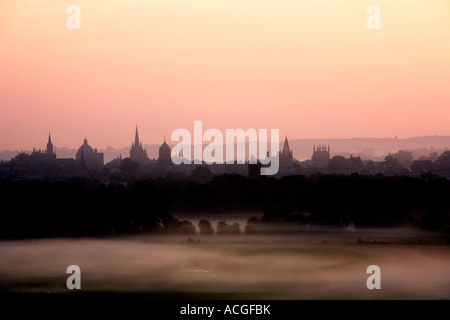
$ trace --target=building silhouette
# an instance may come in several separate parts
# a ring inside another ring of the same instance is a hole
[[[261,169],[263,166],[259,160],[255,163],[249,163],[248,166],[248,172],[247,176],[250,178],[256,178],[260,176],[261,174]]]
[[[293,166],[293,151],[291,150],[290,149],[287,137],[286,135],[282,151],[279,154],[279,174],[282,175],[295,174],[295,172]]]
[[[138,127],[136,125],[135,139],[134,144],[132,141],[130,152],[130,159],[136,162],[141,166],[147,164],[149,159],[148,160],[147,152],[144,148],[143,150],[142,142],[139,141]]]
[[[103,166],[104,162],[104,155],[103,153],[99,153],[98,154],[97,149],[93,149],[88,143],[86,138],[85,137],[83,145],[77,150],[76,156],[76,160],[79,164],[80,166],[85,167],[91,169],[97,169]]]
[[[7,172],[8,175],[14,175],[26,179],[33,179],[47,177],[45,178],[51,177],[55,179],[61,179],[79,176],[83,176],[84,173],[80,171],[80,167],[74,158],[57,158],[56,155],[54,146],[52,142],[50,133],[49,133],[47,145],[47,148],[43,150],[34,148],[30,155],[24,152],[20,153],[9,162],[8,170],[5,173],[4,169],[0,175],[1,176]]]
[[[49,134],[47,145],[47,149],[43,150],[39,149],[40,150],[36,150],[34,147],[31,155],[34,157],[37,157],[47,159],[56,159],[56,155],[54,151],[53,142],[52,144],[51,138],[50,131]]]
[[[162,145],[161,145],[159,149],[158,166],[162,167],[166,167],[166,168],[173,165],[173,163],[171,157],[171,150],[169,146],[166,142],[165,138],[164,136],[164,141]]]
[[[313,149],[313,154],[311,159],[312,161],[313,166],[318,167],[323,167],[327,166],[330,160],[330,148],[328,144],[328,148],[324,145],[315,146],[314,144]]]

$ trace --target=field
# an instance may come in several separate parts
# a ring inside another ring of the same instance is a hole
[[[59,294],[74,292],[66,288],[67,270],[68,265],[78,265],[81,269],[81,293],[96,293],[142,294],[155,299],[314,299],[450,299],[450,251],[443,238],[436,234],[411,229],[348,231],[320,229],[297,234],[249,235],[215,235],[169,236],[157,235],[108,239],[63,239],[0,241],[0,290],[4,292],[45,292]],[[369,290],[366,286],[367,275],[366,270],[369,265],[378,265],[381,269],[381,290]]]

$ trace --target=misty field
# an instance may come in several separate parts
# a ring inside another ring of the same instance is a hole
[[[151,297],[161,298],[262,299],[450,299],[450,247],[442,243],[432,234],[419,234],[412,231],[397,230],[393,232],[374,231],[363,235],[350,231],[343,235],[321,231],[310,234],[286,235],[259,235],[163,236],[159,235],[114,239],[65,239],[0,241],[0,290],[4,292],[45,292],[56,293],[73,292],[66,288],[66,268],[70,265],[78,265],[81,269],[81,292],[110,292],[147,294]],[[367,266],[376,264],[381,267],[381,290],[367,290]]]

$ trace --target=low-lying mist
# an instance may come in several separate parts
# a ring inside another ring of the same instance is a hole
[[[153,293],[156,297],[160,294],[181,293],[188,298],[190,294],[201,294],[205,297],[251,299],[450,299],[450,251],[446,245],[433,244],[406,243],[399,241],[371,241],[371,239],[394,239],[393,235],[402,235],[401,230],[380,238],[381,231],[356,242],[357,234],[343,237],[321,232],[313,236],[297,235],[240,235],[182,236],[163,236],[159,235],[114,239],[62,239],[6,241],[0,242],[0,290],[11,292],[73,292],[66,288],[66,270],[69,265],[78,265],[81,269],[81,292]],[[367,266],[376,264],[381,267],[381,290],[370,290],[366,288]]]

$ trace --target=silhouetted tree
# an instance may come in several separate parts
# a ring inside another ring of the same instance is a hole
[[[195,227],[191,222],[187,220],[183,220],[179,221],[180,220],[172,219],[167,225],[167,231],[171,233],[188,234],[195,234],[196,232]]]
[[[413,160],[413,156],[411,152],[403,150],[400,150],[396,153],[391,156],[398,160],[398,164],[402,166],[408,168],[410,167]]]
[[[223,221],[219,221],[217,225],[217,233],[230,234],[236,234],[241,233],[239,223],[227,224],[226,221],[222,220]]]
[[[342,156],[335,156],[329,161],[328,165],[328,169],[330,173],[339,173],[342,169],[346,167],[347,163],[347,159],[346,159]]]
[[[386,156],[384,160],[384,164],[391,166],[397,166],[398,164],[398,160],[391,154],[390,154]]]
[[[247,222],[245,228],[245,233],[248,234],[256,233],[261,232],[264,226],[264,225],[260,218],[256,217],[251,217]]]
[[[0,179],[0,193],[8,210],[0,210],[0,238],[72,237],[135,233],[162,232],[171,228],[185,232],[195,232],[195,227],[187,222],[178,223],[170,214],[171,210],[183,209],[190,212],[227,212],[235,210],[265,211],[261,219],[255,218],[247,223],[249,231],[251,226],[265,226],[269,224],[283,224],[300,225],[304,224],[342,226],[352,223],[357,227],[390,227],[417,224],[425,228],[439,229],[450,224],[450,180],[430,174],[421,179],[402,176],[327,175],[289,176],[280,178],[262,177],[251,179],[237,175],[218,175],[208,182],[203,183],[165,178],[154,180],[141,180],[123,185],[119,183],[102,184],[99,180],[76,178],[59,181],[32,180],[28,181],[11,178]],[[218,233],[239,232],[239,225],[221,221],[216,228]]]
[[[131,159],[129,158],[124,158],[119,166],[119,168],[120,172],[126,177],[136,177],[139,171],[139,164]]]
[[[205,166],[198,166],[193,169],[191,174],[190,176],[190,180],[200,183],[204,183],[210,181],[213,177],[214,175],[209,167]]]
[[[450,151],[445,151],[440,155],[438,159],[438,163],[442,169],[450,169]]]
[[[412,162],[410,169],[414,172],[421,172],[419,171],[426,172],[435,170],[439,170],[439,165],[435,162],[430,161],[432,160],[416,160]]]
[[[200,233],[205,234],[213,234],[214,232],[214,231],[211,224],[208,220],[201,219],[198,224],[199,225],[199,229]]]

